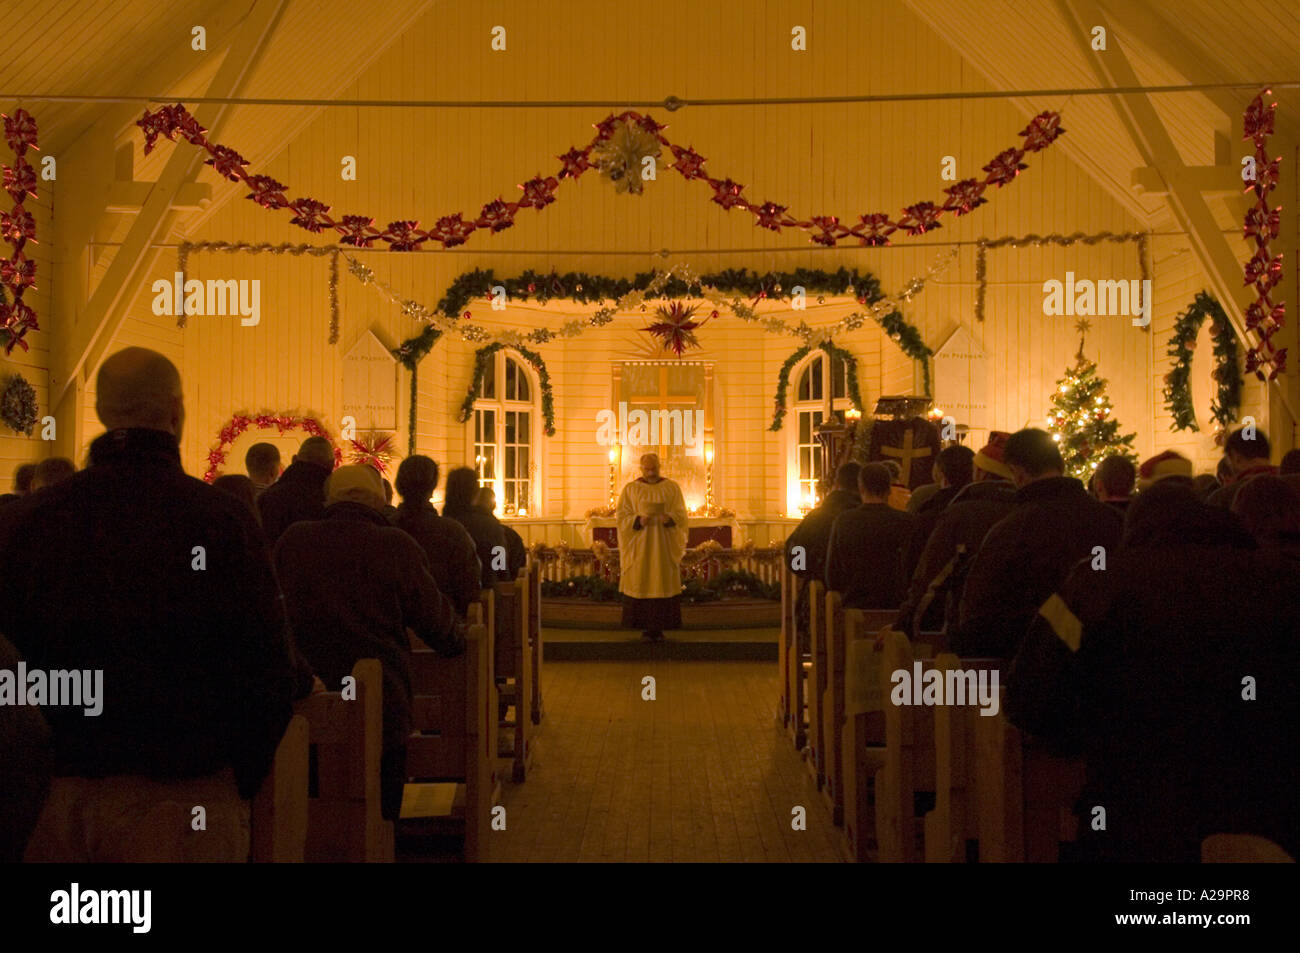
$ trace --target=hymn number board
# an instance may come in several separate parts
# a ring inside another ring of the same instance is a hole
[[[397,361],[372,331],[367,330],[347,352],[343,360],[343,415],[354,417],[358,431],[395,431],[397,423]]]

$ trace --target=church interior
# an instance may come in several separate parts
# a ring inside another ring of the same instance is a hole
[[[301,0],[50,1],[0,0],[11,54],[0,65],[4,182],[0,272],[0,787],[17,809],[0,827],[0,845],[11,862],[1045,863],[1294,861],[1300,673],[1300,371],[1295,367],[1300,236],[1300,1],[1241,7],[1202,0],[769,0],[651,4]]]

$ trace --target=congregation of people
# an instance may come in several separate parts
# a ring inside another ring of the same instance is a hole
[[[1087,485],[1070,475],[1053,436],[1039,429],[992,433],[984,448],[949,445],[936,454],[932,483],[891,501],[891,474],[885,463],[843,463],[832,488],[785,542],[787,564],[802,581],[795,612],[807,627],[807,580],[820,580],[850,608],[899,611],[893,629],[961,657],[967,669],[1006,662],[1006,711],[1014,724],[1058,754],[1084,757],[1088,779],[1076,809],[1082,836],[1062,857],[1080,860],[1196,862],[1203,838],[1220,832],[1261,835],[1300,857],[1300,826],[1291,803],[1300,777],[1300,591],[1292,575],[1300,558],[1300,450],[1290,450],[1275,467],[1266,434],[1248,426],[1228,434],[1217,474],[1194,475],[1192,461],[1170,450],[1137,464],[1119,454],[1100,461]]]
[[[246,475],[226,474],[209,485],[182,470],[179,447],[185,419],[180,373],[166,357],[145,348],[126,348],[105,360],[97,375],[96,412],[107,431],[92,442],[84,470],[59,457],[18,468],[13,493],[0,498],[0,669],[102,674],[103,710],[92,716],[76,705],[0,705],[0,861],[247,860],[249,848],[249,802],[265,778],[296,701],[315,691],[338,691],[358,659],[377,658],[383,670],[382,814],[391,821],[400,813],[412,700],[409,654],[415,639],[445,657],[463,652],[465,614],[482,587],[514,579],[526,560],[523,541],[493,515],[495,500],[470,467],[449,472],[442,515],[431,502],[441,476],[437,462],[419,454],[402,459],[393,486],[370,465],[338,465],[328,439],[306,438],[286,468],[271,443],[257,443],[245,455]],[[206,807],[206,829],[195,832],[190,812],[196,803]]]

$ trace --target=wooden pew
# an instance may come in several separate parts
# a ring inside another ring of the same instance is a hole
[[[989,717],[981,715],[977,705],[968,705],[963,707],[941,706],[934,710],[934,729],[936,805],[925,818],[925,860],[929,863],[963,863],[967,861],[967,845],[979,839],[979,815],[981,806],[978,800],[974,777],[976,722]],[[979,658],[960,659],[953,653],[943,653],[935,659],[934,667],[943,672],[951,670],[997,670],[1001,679],[1006,675],[1006,660]]]
[[[302,863],[304,858],[308,827],[308,721],[300,715],[293,715],[276,750],[270,772],[251,803],[250,828],[250,861],[256,863]]]
[[[793,575],[790,571],[786,560],[782,558],[778,574],[781,600],[780,633],[778,641],[779,694],[777,710],[777,719],[779,726],[788,731],[791,718],[791,686],[788,668],[789,648],[793,630]]]
[[[349,700],[339,691],[310,695],[295,706],[296,713],[308,720],[311,772],[309,792],[306,860],[310,862],[392,862],[394,858],[393,823],[382,819],[380,769],[382,749],[382,669],[378,659],[361,659],[354,665],[355,697]]]
[[[541,622],[541,597],[540,593],[541,575],[541,562],[531,558],[527,566],[528,575],[528,626],[531,662],[531,697],[530,702],[531,718],[533,725],[540,725],[544,717],[544,705],[541,681],[544,649]]]
[[[498,797],[495,737],[497,698],[491,674],[492,650],[490,631],[481,622],[481,607],[471,606],[465,653],[448,660],[425,648],[412,651],[414,730],[408,741],[407,762],[408,782],[403,803],[402,828],[423,830],[437,825],[437,820],[450,818],[454,827],[463,832],[465,860],[472,863],[484,859],[492,808]]]
[[[532,682],[533,664],[529,642],[529,578],[526,570],[522,570],[514,582],[496,584],[494,604],[495,627],[493,633],[495,660],[493,674],[499,697],[498,730],[503,740],[507,738],[512,780],[517,783],[525,780],[532,752],[530,733],[532,722],[528,711],[533,695]]]
[[[845,718],[842,737],[843,822],[851,859],[857,862],[867,862],[876,846],[876,828],[873,787],[876,774],[883,763],[884,721],[884,705],[888,703],[887,676],[882,676],[883,655],[874,648],[875,632],[868,629],[865,614],[857,610],[845,610]]]
[[[808,755],[805,763],[818,789],[822,788],[825,778],[825,753],[822,741],[822,729],[827,678],[827,651],[825,630],[826,588],[820,580],[812,580],[809,584],[809,658],[804,688],[807,715],[806,744]]]
[[[877,754],[880,766],[875,776],[875,814],[879,862],[915,862],[921,859],[918,843],[923,821],[915,816],[915,796],[917,792],[933,791],[935,786],[934,713],[936,706],[922,705],[896,705],[887,700],[884,706],[884,750]],[[881,690],[889,694],[894,687],[890,679],[892,673],[901,670],[912,672],[917,658],[906,636],[897,631],[886,631],[882,636],[883,665],[879,671],[885,682]],[[922,672],[933,667],[933,660],[923,660]]]
[[[826,680],[822,707],[822,737],[820,751],[824,753],[824,779],[823,794],[831,810],[834,824],[843,824],[844,798],[843,738],[846,719],[845,703],[846,613],[854,613],[861,631],[872,633],[891,625],[898,615],[898,610],[845,610],[842,593],[829,591],[825,595],[823,619],[826,667]]]
[[[1065,758],[1051,755],[1041,744],[1024,735],[1009,722],[1000,701],[998,714],[992,717],[976,716],[971,721],[974,737],[972,775],[975,793],[980,862],[1014,862],[1053,863],[1059,861],[1059,844],[1077,839],[1077,821],[1072,810],[1084,784],[1084,762],[1081,757]]]
[[[807,742],[805,693],[806,675],[805,654],[800,643],[797,607],[800,592],[807,588],[808,583],[782,565],[783,588],[781,649],[779,662],[782,672],[783,698],[783,721],[788,735],[797,751],[802,751]]]
[[[973,744],[973,718],[980,717],[977,710],[969,706],[962,707],[940,706],[933,714],[935,766],[936,805],[926,816],[924,831],[925,859],[927,863],[966,862],[966,843],[977,838],[976,813],[972,776]],[[942,672],[963,668],[963,662],[953,653],[943,653],[935,659],[934,668]]]

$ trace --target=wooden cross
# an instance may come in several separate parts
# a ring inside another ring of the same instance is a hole
[[[901,479],[903,486],[910,486],[913,459],[928,457],[932,451],[930,447],[920,448],[914,448],[914,430],[909,426],[905,433],[902,448],[898,448],[882,446],[880,451],[887,456],[900,457]]]
[[[697,395],[672,395],[668,393],[668,365],[660,365],[659,370],[659,382],[658,393],[651,395],[631,395],[628,403],[656,403],[659,411],[666,411],[669,404],[684,405],[694,408],[697,402]],[[665,429],[664,416],[661,412],[659,431],[660,442],[658,447],[658,451],[661,462],[666,462],[666,445],[664,441]]]

